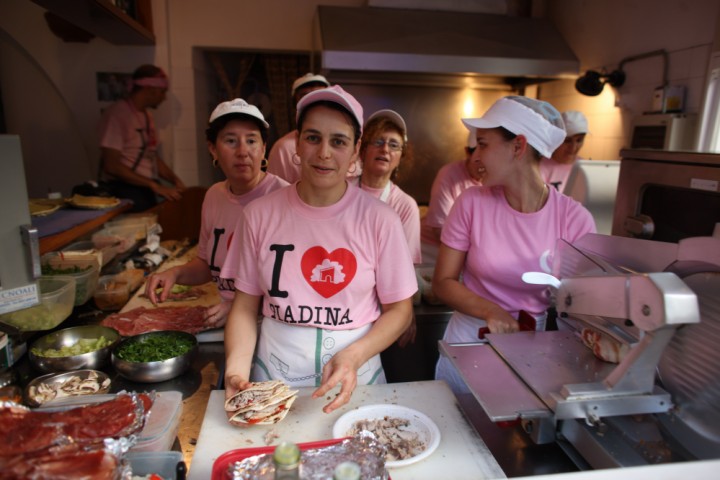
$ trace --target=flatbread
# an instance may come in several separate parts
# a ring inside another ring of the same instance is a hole
[[[229,421],[233,424],[269,425],[277,423],[285,417],[297,396],[298,390],[291,390],[284,382],[277,380],[262,382],[256,382],[251,387],[239,392],[225,402],[225,410],[234,413]]]
[[[75,194],[67,201],[69,204],[77,208],[94,209],[103,209],[112,208],[120,204],[120,200],[115,197],[84,196],[83,196]]]
[[[28,204],[31,217],[32,216],[44,216],[49,215],[61,208],[62,200],[59,202],[55,200],[49,199],[29,199]]]

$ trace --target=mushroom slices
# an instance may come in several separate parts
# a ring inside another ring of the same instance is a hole
[[[52,382],[42,383],[29,389],[29,395],[32,400],[39,404],[43,404],[49,401],[65,397],[98,393],[107,388],[110,384],[110,379],[106,378],[100,382],[98,374],[92,370],[85,378],[75,375],[72,376],[63,382]]]

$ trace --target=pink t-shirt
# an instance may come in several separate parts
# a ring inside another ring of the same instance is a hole
[[[235,195],[230,192],[227,180],[212,185],[206,193],[202,207],[201,227],[198,245],[198,257],[207,263],[223,300],[232,301],[235,291],[232,279],[220,277],[220,272],[225,260],[229,246],[234,234],[237,221],[244,208],[249,202],[288,185],[285,181],[271,174],[267,174],[253,190],[242,195]]]
[[[154,179],[158,176],[156,163],[158,142],[153,118],[149,111],[143,112],[138,110],[127,100],[120,100],[108,107],[103,113],[99,128],[99,146],[112,149],[122,152],[122,164],[132,169],[142,151],[143,156],[134,171],[139,175],[147,178]]]
[[[429,205],[425,216],[422,221],[422,240],[431,244],[438,244],[431,232],[433,228],[441,228],[455,201],[463,191],[473,186],[480,186],[481,182],[472,178],[468,173],[465,164],[465,160],[445,164],[438,172],[432,184]]]
[[[559,192],[563,193],[569,177],[575,163],[559,163],[551,158],[542,158],[540,164],[540,173],[545,183],[556,188]]]
[[[356,187],[349,185],[340,201],[331,206],[319,208],[306,205],[299,197],[295,186],[277,191],[253,202],[246,207],[237,228],[241,231],[239,249],[235,241],[228,255],[220,276],[234,279],[236,289],[252,295],[263,296],[263,316],[294,325],[336,330],[353,329],[375,321],[381,313],[381,304],[397,302],[411,297],[417,289],[415,273],[399,218],[392,209]]]
[[[386,199],[383,200],[385,188],[378,189],[369,187],[360,183],[360,188],[375,197],[382,200],[390,206],[400,217],[403,228],[410,251],[413,263],[418,264],[422,263],[422,258],[420,240],[420,215],[418,205],[414,198],[409,195],[392,182],[389,182],[389,192]]]
[[[297,130],[293,130],[276,141],[273,146],[268,157],[268,161],[267,172],[275,175],[285,180],[289,183],[296,183],[300,178],[301,167],[299,161],[301,160],[296,155],[296,144]],[[293,162],[293,156],[295,163]]]
[[[463,283],[473,292],[497,304],[516,318],[519,311],[524,310],[537,317],[545,312],[549,304],[546,286],[526,284],[520,279],[523,273],[533,271],[552,273],[552,262],[557,240],[562,239],[573,242],[587,233],[595,232],[595,225],[591,214],[576,201],[550,188],[547,202],[540,211],[533,213],[522,213],[515,210],[507,203],[502,187],[475,187],[467,190],[457,199],[443,227],[441,238],[443,244],[467,254],[463,274]]]
[[[292,184],[300,180],[301,172],[300,158],[296,155],[296,141],[298,130],[293,130],[276,141],[271,149],[268,160],[267,172],[272,173]],[[357,177],[362,173],[361,161],[357,159],[354,166],[351,166],[347,173],[347,178]]]

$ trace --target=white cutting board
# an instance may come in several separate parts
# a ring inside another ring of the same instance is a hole
[[[440,429],[441,439],[438,449],[427,458],[415,464],[389,470],[392,480],[453,478],[454,480],[469,479],[507,478],[485,444],[459,410],[459,406],[447,384],[441,381],[427,381],[378,385],[358,386],[349,404],[330,414],[323,413],[322,408],[336,392],[332,392],[317,400],[310,398],[314,388],[302,388],[287,417],[276,425],[269,426],[235,427],[228,423],[224,410],[224,390],[212,390],[193,456],[188,480],[210,480],[214,462],[222,454],[233,449],[265,447],[265,434],[272,431],[279,436],[270,444],[277,445],[280,441],[287,440],[299,443],[332,439],[332,426],[339,417],[350,409],[369,404],[397,404],[418,410],[431,418]]]
[[[216,283],[211,282],[198,286],[206,292],[199,298],[192,300],[167,302],[157,305],[160,306],[176,307],[187,306],[211,306],[220,303],[221,299]],[[145,281],[128,302],[120,311],[120,314],[139,307],[152,308],[156,307],[145,297],[141,296],[145,290]],[[160,272],[178,265],[182,265],[193,259],[197,254],[197,246],[194,246],[181,256],[176,258],[170,259],[163,263],[156,271]],[[199,342],[222,342],[224,339],[224,329],[220,328],[197,333],[196,336]]]

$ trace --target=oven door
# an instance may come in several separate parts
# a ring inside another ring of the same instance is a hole
[[[612,234],[669,242],[677,242],[683,238],[713,235],[716,224],[720,222],[720,155],[678,152],[623,151],[613,222]]]

